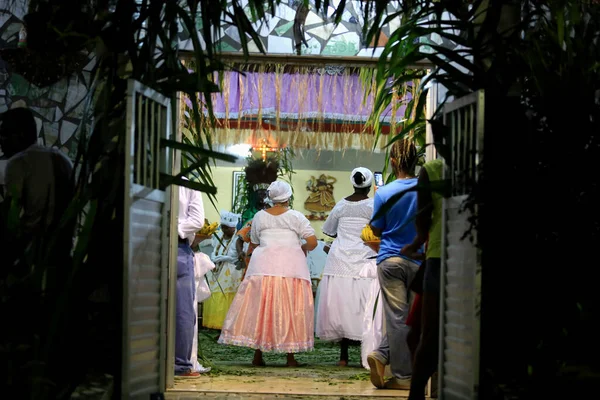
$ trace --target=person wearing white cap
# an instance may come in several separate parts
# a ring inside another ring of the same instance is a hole
[[[211,255],[211,260],[217,267],[206,275],[208,279],[212,295],[203,304],[203,318],[202,323],[204,327],[212,329],[221,329],[226,315],[241,282],[243,273],[243,265],[240,260],[238,252],[235,244],[236,240],[236,227],[239,221],[240,215],[231,212],[221,211],[220,227],[221,231],[212,240],[212,244],[214,249]]]
[[[274,206],[258,212],[254,217],[251,229],[251,242],[255,248],[252,254],[246,275],[232,304],[224,323],[219,343],[247,347],[255,349],[252,365],[264,367],[263,351],[287,353],[287,366],[292,367],[298,366],[293,353],[313,350],[314,344],[314,308],[310,274],[305,255],[318,245],[314,230],[305,216],[300,212],[289,209],[289,201],[293,193],[290,185],[282,181],[275,181],[268,187],[268,195]]]
[[[373,174],[368,168],[358,167],[351,172],[350,180],[354,188],[354,193],[338,202],[323,225],[323,233],[335,239],[329,251],[319,288],[317,308],[316,335],[322,340],[340,342],[341,348],[339,366],[348,366],[348,347],[351,342],[360,342],[363,337],[363,318],[373,278],[361,278],[361,271],[367,268],[376,269],[376,264],[373,258],[376,254],[360,239],[362,229],[369,223],[373,213],[373,199],[368,197],[373,181]]]

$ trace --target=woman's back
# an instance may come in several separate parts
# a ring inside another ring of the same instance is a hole
[[[253,223],[251,235],[252,242],[260,246],[265,247],[273,240],[277,240],[280,245],[300,246],[300,238],[302,237],[312,229],[306,218],[300,212],[293,210],[288,210],[280,214],[275,215],[267,211],[261,211],[256,214]]]
[[[367,199],[354,202],[348,201],[344,199],[338,203],[340,206],[338,220],[337,239],[343,239],[343,246],[351,247],[355,245],[364,245],[360,237],[362,230],[370,221],[373,211],[373,199]]]
[[[293,210],[288,210],[278,215],[274,215],[266,211],[260,211],[254,216],[251,233],[251,242],[259,246],[253,251],[246,277],[247,276],[259,275],[266,276],[279,276],[304,279],[311,281],[305,255],[301,248],[301,239],[314,235],[314,230],[307,219],[300,212]]]
[[[370,262],[369,258],[375,256],[375,253],[361,240],[360,235],[362,230],[370,221],[373,211],[373,199],[367,199],[356,201],[341,200],[332,211],[323,227],[323,232],[330,236],[335,236],[336,238],[331,247],[325,268],[323,274],[340,276],[357,277],[360,271],[366,263]]]

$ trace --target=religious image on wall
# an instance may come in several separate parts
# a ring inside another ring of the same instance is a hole
[[[305,216],[310,220],[326,220],[328,214],[334,207],[336,203],[333,193],[334,189],[334,185],[337,181],[337,179],[328,175],[322,174],[316,178],[312,175],[311,178],[306,184],[307,191],[310,192],[304,204],[305,209],[311,213]]]

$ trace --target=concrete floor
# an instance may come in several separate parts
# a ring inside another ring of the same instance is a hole
[[[350,366],[342,368],[336,365],[339,358],[339,345],[332,343],[315,340],[315,351],[297,354],[297,360],[306,366],[295,368],[285,368],[285,355],[265,352],[264,357],[268,367],[257,368],[250,365],[254,350],[241,347],[219,345],[217,341],[219,332],[203,329],[199,335],[199,346],[205,356],[206,365],[213,367],[211,372],[196,378],[175,378],[175,386],[169,389],[165,395],[166,399],[175,400],[208,399],[225,399],[229,400],[248,399],[322,399],[331,400],[340,399],[349,400],[382,399],[394,397],[401,400],[407,398],[409,391],[387,390],[379,390],[373,387],[369,379],[369,372],[360,366],[360,346],[351,346],[349,350]]]
[[[221,376],[219,377],[204,377],[175,382],[175,387],[166,394],[166,399],[183,399],[204,398],[208,396],[212,398],[237,398],[241,399],[250,398],[270,399],[279,398],[301,398],[326,397],[332,399],[350,398],[371,399],[377,399],[393,397],[399,399],[406,399],[409,391],[391,390],[378,390],[372,386],[370,382],[359,381],[355,382],[321,382],[306,377],[280,378],[282,377],[266,378]]]
[[[176,400],[208,398],[239,399],[311,399],[315,398],[340,399],[348,400],[353,399],[380,399],[393,397],[397,399],[406,399],[409,391],[393,390],[378,390],[372,386],[364,369],[360,368],[339,368],[334,366],[306,367],[292,369],[279,366],[263,368],[242,367],[238,365],[219,365],[220,373],[201,376],[197,378],[176,378],[174,387],[166,392],[166,399]]]

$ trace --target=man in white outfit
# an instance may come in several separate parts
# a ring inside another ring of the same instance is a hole
[[[176,303],[175,361],[175,375],[182,377],[196,377],[206,370],[202,368],[198,372],[192,362],[193,340],[197,319],[194,307],[196,287],[194,274],[194,253],[191,246],[196,234],[204,225],[204,211],[201,193],[184,187],[179,187],[178,239],[177,276]]]

